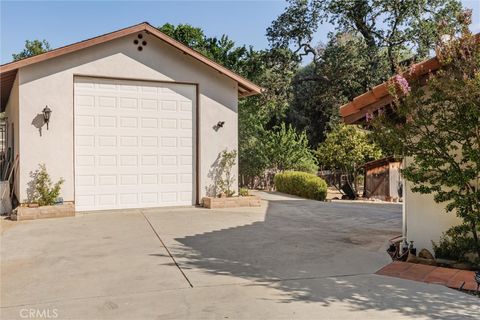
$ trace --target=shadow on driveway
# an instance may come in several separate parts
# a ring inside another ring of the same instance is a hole
[[[208,273],[218,275],[230,275],[251,280],[255,283],[261,283],[284,292],[284,298],[279,301],[285,303],[294,301],[319,302],[325,305],[335,302],[346,302],[355,310],[393,310],[401,314],[416,317],[424,316],[437,319],[477,319],[480,315],[480,300],[434,285],[426,285],[372,274],[390,261],[385,251],[387,240],[400,233],[401,219],[401,206],[390,205],[318,202],[307,200],[269,200],[265,221],[174,239],[183,245],[174,248],[174,255],[182,261],[181,266],[186,269],[200,269]]]

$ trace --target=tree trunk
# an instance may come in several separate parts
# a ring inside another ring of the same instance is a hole
[[[480,259],[480,245],[477,232],[475,220],[471,222],[471,227],[474,241],[475,249],[478,256]]]

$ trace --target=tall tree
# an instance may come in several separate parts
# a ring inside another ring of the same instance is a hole
[[[327,45],[317,47],[321,55],[321,60],[316,67],[312,62],[297,72],[293,81],[293,95],[288,114],[288,119],[298,130],[306,130],[312,147],[315,147],[324,140],[329,124],[338,122],[338,106],[344,104],[365,91],[368,83],[364,76],[370,67],[369,63],[364,54],[367,48],[362,38],[358,35],[346,33],[332,35]],[[387,76],[389,72],[386,60],[382,59],[378,64],[377,74],[379,79]],[[320,74],[327,80],[317,81]]]
[[[365,75],[375,81],[375,77],[379,52],[385,49],[391,73],[395,72],[405,51],[415,52],[415,59],[423,59],[433,47],[438,36],[436,27],[440,21],[453,26],[457,23],[455,18],[462,8],[460,1],[456,0],[289,0],[289,5],[267,30],[267,35],[273,47],[287,47],[292,46],[299,56],[312,54],[315,65],[321,58],[318,51],[312,43],[313,37],[321,22],[329,22],[334,24],[338,32],[352,32],[361,35],[368,49],[365,54],[369,61],[371,66],[369,73]]]
[[[29,57],[37,55],[48,51],[51,49],[49,44],[45,39],[41,41],[39,40],[32,40],[34,41],[27,40],[25,41],[25,45],[24,49],[20,52],[16,54],[12,54],[13,60],[16,61]]]
[[[284,12],[275,20],[267,30],[267,36],[273,49],[291,48],[295,61],[312,59],[311,63],[297,73],[292,81],[291,107],[288,113],[290,122],[298,129],[307,131],[310,143],[314,146],[325,138],[325,131],[338,115],[338,106],[352,99],[392,76],[400,65],[409,64],[425,57],[434,47],[438,34],[436,27],[439,22],[457,29],[456,14],[462,9],[459,0],[289,0]],[[335,26],[336,32],[329,34],[328,45],[317,45],[313,43],[315,34],[323,22],[329,22]]]

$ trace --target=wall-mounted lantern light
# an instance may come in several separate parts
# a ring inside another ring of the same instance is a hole
[[[213,129],[216,131],[218,131],[221,127],[222,129],[225,123],[225,121],[219,121],[218,123],[213,126]]]
[[[45,106],[45,107],[42,112],[43,112],[44,121],[47,126],[47,131],[49,127],[49,122],[52,111],[48,106]]]

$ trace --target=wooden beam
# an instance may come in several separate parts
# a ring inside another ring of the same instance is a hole
[[[388,95],[373,103],[361,109],[355,113],[348,116],[344,117],[344,122],[347,124],[352,124],[357,123],[357,122],[365,117],[367,113],[372,113],[383,107],[392,103],[393,99],[390,95]]]

